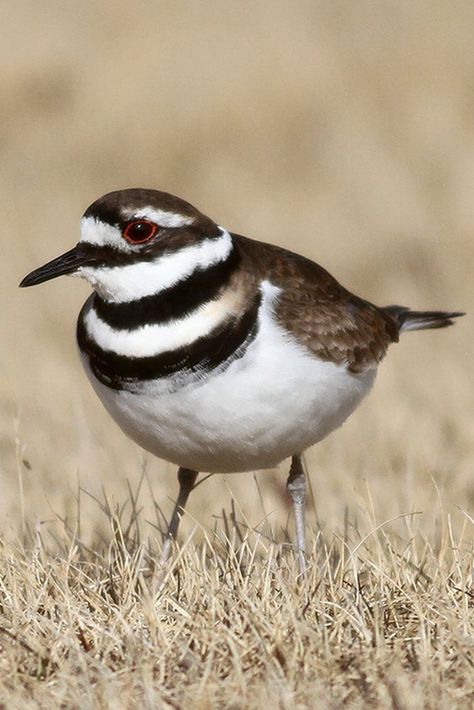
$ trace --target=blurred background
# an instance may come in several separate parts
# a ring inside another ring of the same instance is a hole
[[[474,260],[474,6],[471,2],[373,1],[220,2],[7,0],[2,3],[0,136],[1,262],[0,510],[2,534],[15,534],[22,527],[66,517],[75,524],[78,486],[120,504],[128,498],[127,481],[135,488],[145,468],[148,475],[140,498],[145,520],[154,519],[148,485],[167,512],[176,491],[175,468],[142,453],[119,431],[98,402],[81,369],[74,342],[75,319],[89,289],[84,283],[64,278],[24,292],[16,287],[26,272],[70,248],[77,241],[80,214],[105,191],[133,186],[154,187],[182,196],[229,229],[294,249],[324,265],[348,288],[381,305],[398,303],[416,308],[462,309],[474,314],[472,279]],[[318,513],[311,509],[309,524],[334,533],[348,523],[367,527],[404,512],[423,511],[414,524],[427,535],[436,534],[440,508],[451,512],[456,525],[474,502],[473,465],[474,403],[472,369],[473,326],[469,315],[449,331],[409,334],[388,353],[371,396],[344,427],[306,455]],[[268,517],[277,537],[288,515],[284,468],[276,472],[214,477],[193,493],[188,512],[210,531],[233,495],[251,526]],[[103,522],[97,502],[81,495],[82,535],[92,538]],[[259,480],[264,502],[257,495]]]

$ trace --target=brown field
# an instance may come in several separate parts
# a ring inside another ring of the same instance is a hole
[[[155,564],[161,543],[159,505],[168,516],[177,489],[174,468],[139,451],[115,426],[96,399],[80,368],[73,336],[76,315],[89,290],[84,283],[62,279],[26,292],[16,287],[23,274],[75,244],[81,212],[100,194],[124,186],[158,187],[188,199],[230,229],[293,248],[322,263],[348,287],[378,304],[399,303],[417,308],[458,308],[473,313],[474,217],[474,4],[461,2],[223,2],[6,0],[2,5],[0,140],[1,233],[0,552],[0,706],[6,708],[363,708],[470,708],[474,702],[474,632],[473,613],[474,436],[473,329],[470,315],[448,331],[409,334],[389,352],[371,396],[344,427],[306,455],[312,491],[308,511],[310,550],[308,579],[298,582],[284,470],[211,478],[192,495],[173,563],[164,579]]]

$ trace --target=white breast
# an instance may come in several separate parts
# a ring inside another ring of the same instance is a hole
[[[346,366],[320,360],[296,342],[276,321],[273,314],[272,302],[279,291],[268,282],[261,285],[264,297],[259,317],[259,333],[242,358],[233,362],[222,372],[210,374],[204,381],[193,382],[173,391],[161,381],[149,381],[139,393],[112,390],[99,383],[84,363],[92,383],[103,404],[125,433],[145,449],[159,457],[190,469],[209,472],[231,472],[273,467],[285,458],[302,452],[341,425],[371,388],[376,374],[375,369],[355,374],[348,371]]]

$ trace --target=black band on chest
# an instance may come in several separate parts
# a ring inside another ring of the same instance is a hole
[[[104,350],[88,334],[85,324],[85,316],[92,305],[92,299],[86,303],[80,314],[77,326],[77,339],[80,350],[88,359],[89,364],[96,378],[103,384],[117,390],[136,390],[136,385],[143,381],[157,380],[170,377],[174,375],[198,373],[204,375],[224,364],[242,356],[257,334],[258,328],[258,314],[261,301],[260,292],[253,303],[240,318],[232,317],[210,333],[185,346],[153,356],[141,357],[131,357]]]
[[[128,302],[120,303],[113,303],[100,298],[98,294],[94,295],[93,306],[98,317],[113,328],[121,330],[132,330],[143,325],[162,324],[184,317],[200,306],[216,298],[221,290],[228,284],[232,275],[239,265],[240,261],[240,256],[237,249],[233,249],[226,259],[204,269],[197,269],[185,279],[166,290]]]

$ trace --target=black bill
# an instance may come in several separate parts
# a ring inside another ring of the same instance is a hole
[[[31,272],[23,279],[19,285],[21,287],[27,287],[36,285],[59,276],[73,273],[80,267],[85,265],[91,262],[91,252],[79,243],[73,248],[67,252]]]

